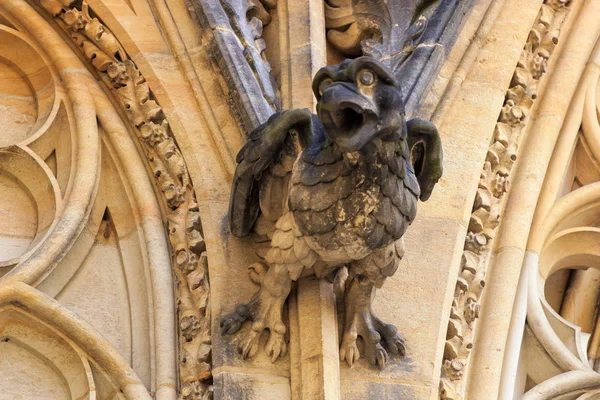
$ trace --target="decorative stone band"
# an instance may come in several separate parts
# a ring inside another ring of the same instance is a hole
[[[183,399],[203,399],[212,397],[210,384],[211,374],[210,358],[211,348],[208,266],[205,247],[195,194],[185,162],[169,128],[169,124],[162,109],[155,100],[146,81],[133,61],[128,58],[127,54],[111,31],[95,16],[85,0],[80,3],[73,0],[39,0],[42,7],[52,15],[59,26],[69,33],[84,55],[110,89],[132,124],[143,148],[146,152],[149,164],[165,205],[167,224],[177,296],[179,332],[180,375],[182,384],[181,393]]]
[[[235,116],[242,127],[248,132],[267,120],[269,116],[280,109],[280,94],[275,79],[271,73],[271,66],[265,53],[266,43],[262,37],[264,28],[272,21],[270,11],[276,7],[278,0],[193,0],[188,8],[195,16],[206,40],[204,46],[213,65],[224,78],[221,82],[223,91],[228,97],[228,101]]]
[[[474,202],[462,257],[461,268],[457,281],[448,325],[439,390],[440,399],[457,400],[462,399],[464,395],[465,380],[464,376],[473,344],[472,342],[480,309],[479,301],[485,285],[485,278],[493,241],[497,231],[504,202],[505,194],[509,189],[511,171],[516,158],[523,130],[527,124],[530,111],[537,96],[537,86],[546,72],[548,61],[558,42],[561,27],[569,11],[570,0],[545,0],[530,33],[521,55],[505,98],[504,104],[499,116],[492,141],[487,153]]]

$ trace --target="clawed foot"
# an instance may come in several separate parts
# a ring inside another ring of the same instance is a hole
[[[406,351],[406,343],[404,338],[398,333],[397,328],[393,325],[384,323],[377,317],[372,314],[370,310],[355,313],[354,316],[346,316],[346,327],[340,349],[340,360],[345,360],[350,367],[355,362],[359,360],[361,355],[357,345],[357,339],[359,335],[364,341],[364,356],[371,365],[377,365],[381,370],[388,361],[388,351],[393,354],[403,357]]]
[[[239,331],[243,323],[247,320],[253,320],[251,328],[247,333],[245,333],[238,344],[238,350],[244,359],[251,358],[255,356],[258,352],[260,339],[264,331],[268,331],[269,336],[265,349],[272,362],[285,355],[287,351],[287,344],[284,337],[286,328],[281,318],[282,301],[278,299],[267,296],[260,296],[247,305],[238,306],[234,312],[223,317],[220,324],[223,334],[233,334]]]
[[[238,350],[244,359],[251,358],[257,354],[259,347],[260,338],[265,330],[269,330],[269,338],[266,344],[265,349],[272,362],[275,362],[279,357],[283,357],[287,351],[287,345],[284,336],[286,329],[284,324],[280,321],[275,323],[271,326],[266,326],[264,320],[258,320],[253,323],[250,331],[246,333],[238,345]]]
[[[251,318],[250,309],[249,311],[248,305],[242,305],[237,307],[235,311],[225,316],[221,319],[220,324],[222,334],[227,334],[231,335],[234,334],[240,330],[243,323],[247,320]]]

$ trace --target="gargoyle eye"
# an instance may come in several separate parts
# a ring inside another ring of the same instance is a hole
[[[359,72],[358,77],[361,84],[368,86],[372,85],[375,81],[375,76],[373,72],[369,70],[363,70]]]
[[[322,96],[326,88],[332,84],[333,82],[331,78],[324,78],[319,84],[319,94]]]

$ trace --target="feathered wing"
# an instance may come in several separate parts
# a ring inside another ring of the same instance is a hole
[[[425,202],[429,198],[435,185],[442,176],[443,168],[443,153],[441,141],[439,133],[435,125],[428,121],[419,118],[415,118],[407,121],[408,140],[411,156],[411,160],[421,191],[420,200]]]
[[[248,141],[238,154],[236,160],[238,164],[233,179],[229,208],[230,228],[232,233],[239,237],[247,235],[252,229],[261,211],[269,221],[275,222],[283,213],[284,202],[287,197],[289,180],[293,165],[301,149],[313,142],[313,132],[312,113],[307,109],[292,109],[273,114],[268,121],[259,126],[251,133]]]

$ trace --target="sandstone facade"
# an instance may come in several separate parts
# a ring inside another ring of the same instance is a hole
[[[1,0],[0,9],[0,399],[474,399],[600,399],[600,235],[600,102],[600,0],[439,0],[435,1],[331,0]],[[247,267],[265,261],[268,235],[233,236],[229,228],[229,200],[239,152],[250,132],[280,110],[317,107],[312,80],[321,67],[367,55],[384,63],[398,81],[408,120],[419,117],[436,125],[443,147],[443,175],[404,236],[404,252],[395,272],[378,291],[371,308],[382,320],[396,325],[408,344],[404,358],[390,356],[383,370],[373,366],[363,357],[350,367],[339,357],[344,325],[344,268],[329,280],[304,275],[294,282],[283,312],[286,351],[275,362],[263,350],[268,335],[259,336],[261,350],[247,360],[237,350],[253,323],[248,321],[234,336],[221,333],[221,318],[252,298],[261,272]]]

